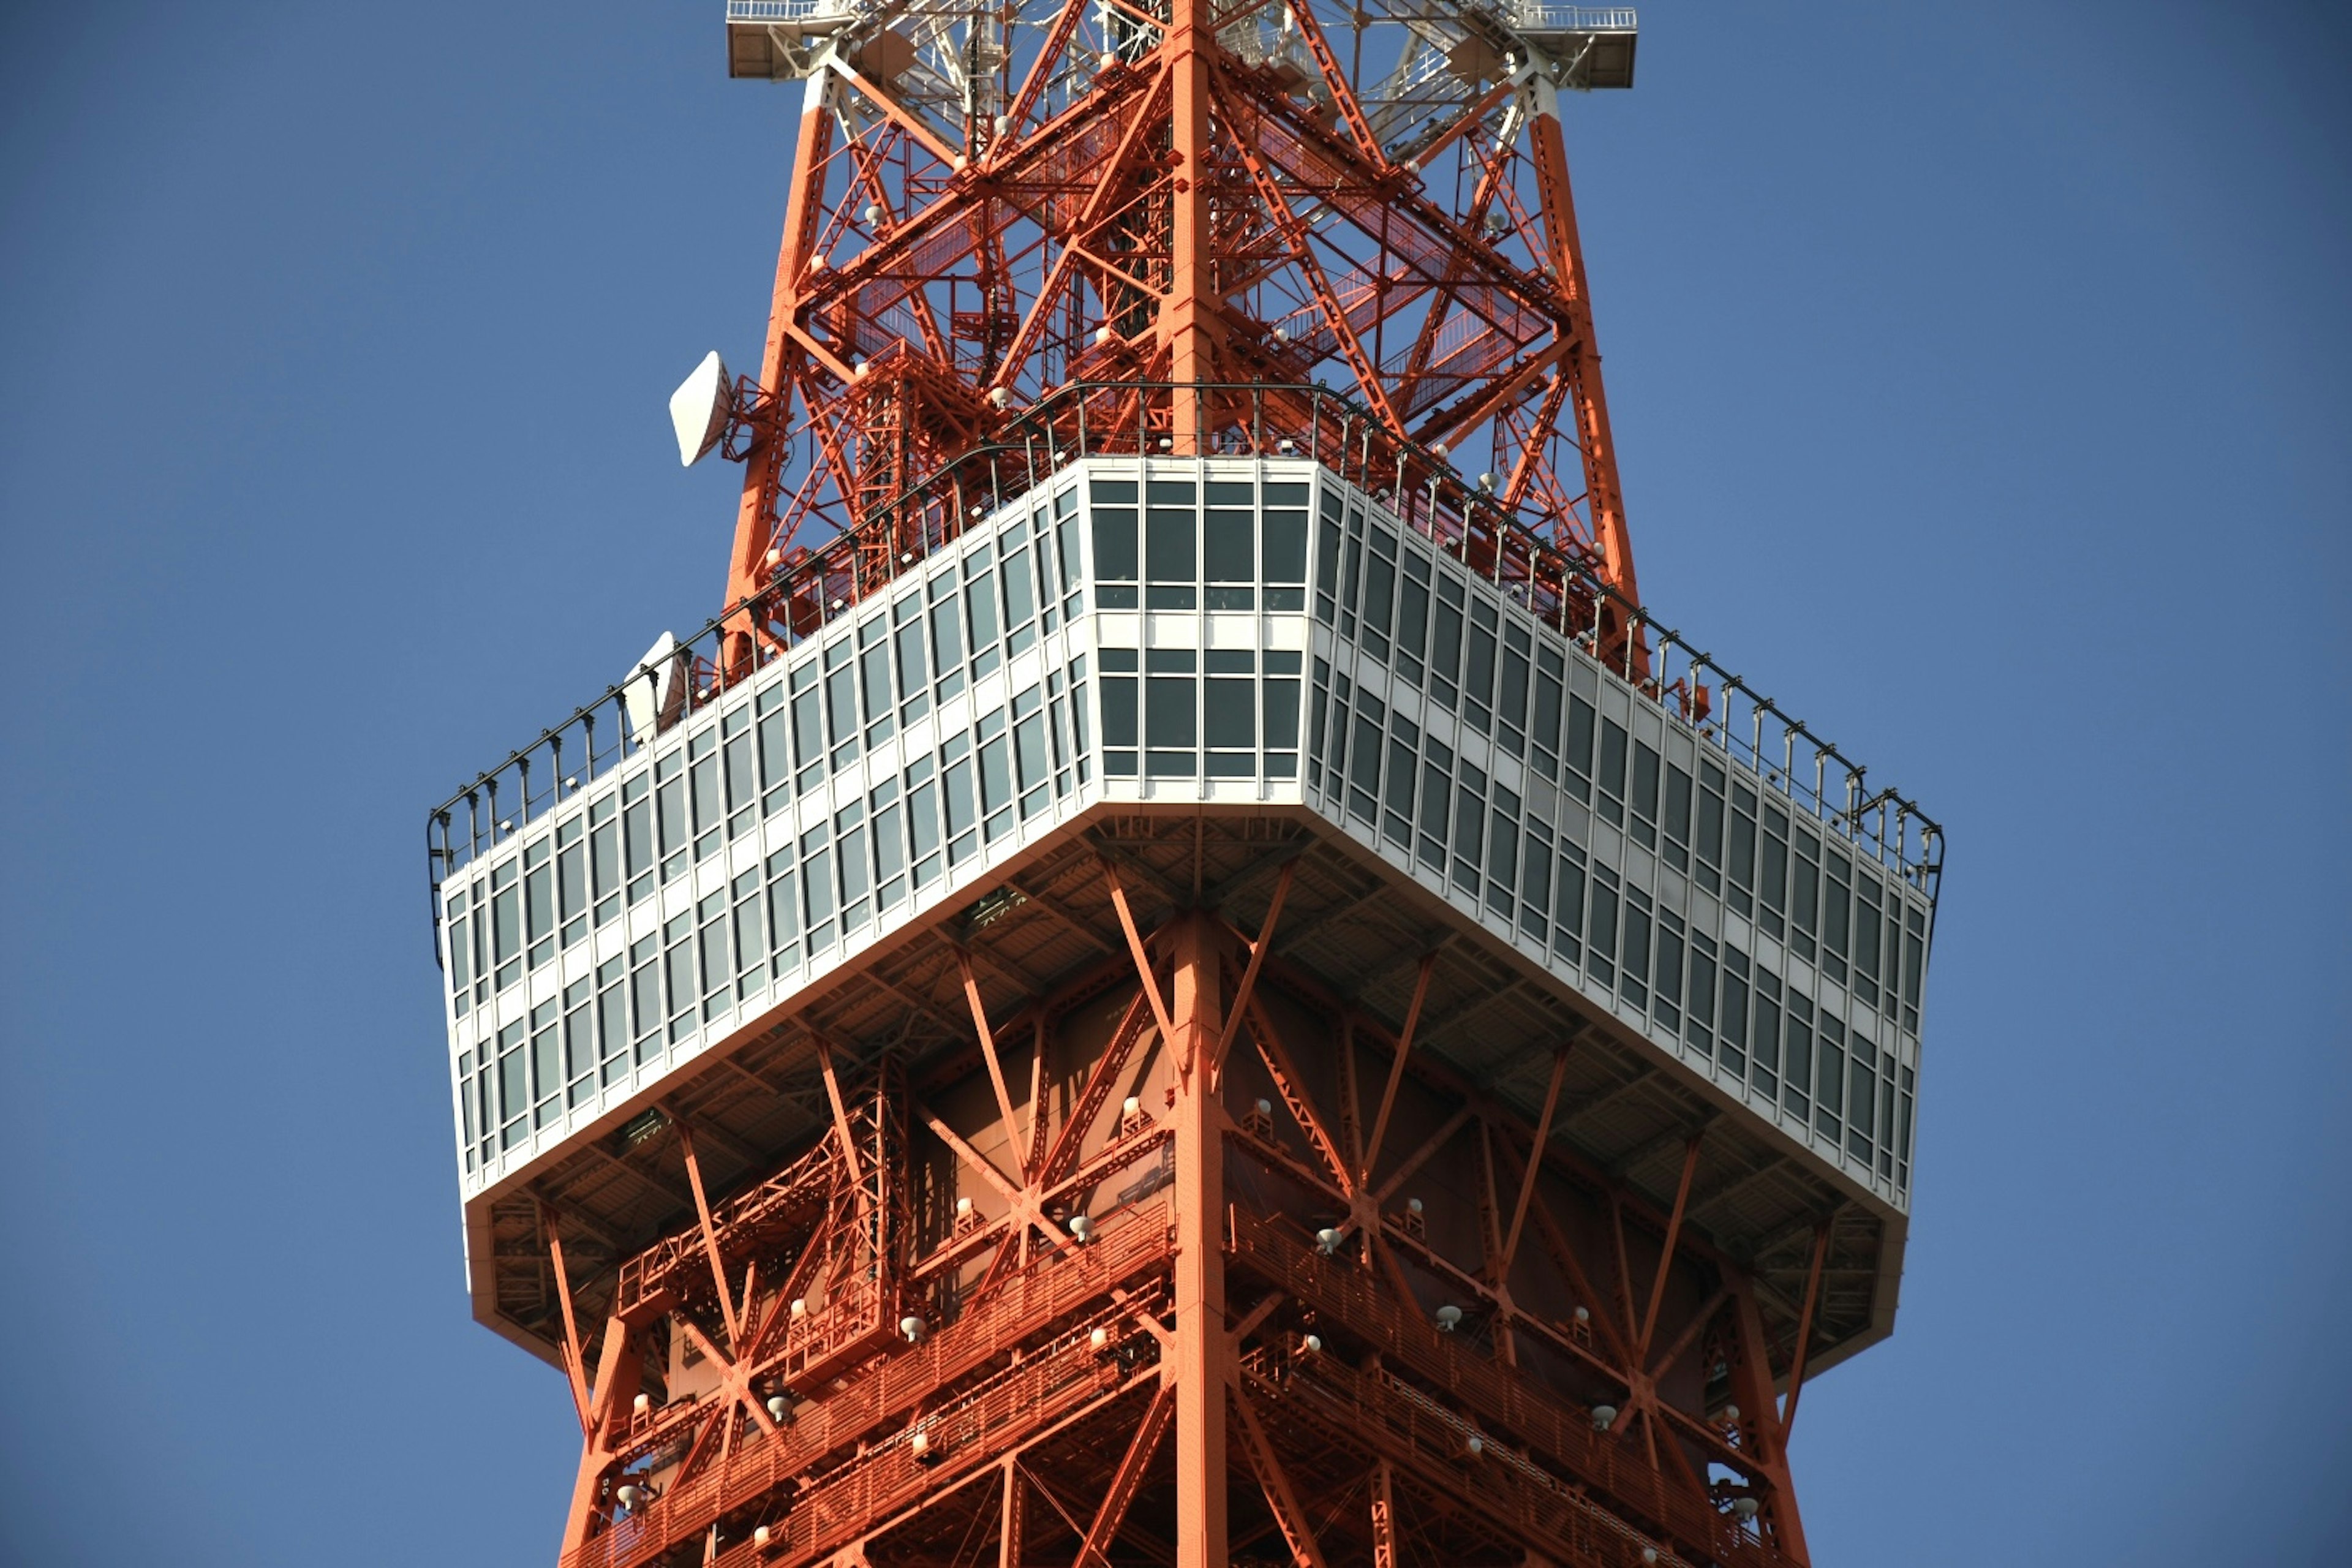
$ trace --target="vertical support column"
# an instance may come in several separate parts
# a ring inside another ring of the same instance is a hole
[[[1733,1289],[1739,1352],[1734,1372],[1734,1390],[1756,1458],[1768,1474],[1773,1489],[1769,1522],[1780,1554],[1793,1564],[1810,1564],[1810,1554],[1797,1502],[1786,1447],[1787,1431],[1780,1420],[1768,1348],[1758,1307],[1748,1282],[1742,1277]]]
[[[1171,355],[1173,450],[1178,454],[1201,455],[1206,447],[1202,397],[1194,388],[1215,378],[1211,306],[1214,287],[1206,184],[1210,141],[1210,71],[1205,48],[1214,41],[1208,0],[1172,0],[1167,47],[1171,79],[1171,151],[1180,161],[1172,200],[1171,293],[1161,311],[1160,336]]]
[[[1174,930],[1171,1053],[1179,1068],[1174,1112],[1176,1247],[1174,1268],[1177,1481],[1177,1568],[1223,1568],[1227,1561],[1226,1419],[1229,1339],[1225,1319],[1222,1251],[1224,1205],[1222,1172],[1223,1115],[1211,1086],[1209,1061],[1219,1034],[1220,980],[1208,921],[1198,914],[1182,916]]]
[[[1575,217],[1559,109],[1559,90],[1538,76],[1531,85],[1534,101],[1528,133],[1538,178],[1549,255],[1576,339],[1563,368],[1570,379],[1573,407],[1592,514],[1591,522],[1610,584],[1629,602],[1640,602],[1593,327],[1589,283]],[[1638,656],[1646,669],[1646,653]]]
[[[561,1552],[567,1556],[587,1542],[599,1510],[599,1488],[604,1469],[612,1456],[612,1436],[617,1418],[630,1410],[641,1381],[640,1348],[631,1326],[616,1316],[607,1321],[597,1373],[593,1388],[583,1449]]]
[[[746,464],[726,595],[729,609],[760,591],[770,539],[770,519],[780,478],[781,437],[789,414],[783,384],[785,361],[792,351],[792,321],[799,308],[801,281],[815,241],[816,226],[822,216],[823,169],[835,121],[830,101],[835,80],[833,71],[821,68],[803,83],[795,169],[772,289],[769,326],[759,384],[774,402],[776,426],[754,433]],[[739,615],[730,618],[723,645],[721,666],[732,679],[750,672],[756,654],[755,628],[751,616]]]
[[[1375,1464],[1371,1479],[1370,1514],[1372,1529],[1373,1568],[1399,1568],[1391,1465],[1384,1459]]]

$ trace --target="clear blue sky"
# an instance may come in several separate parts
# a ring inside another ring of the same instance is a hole
[[[615,676],[660,628],[699,625],[722,591],[731,468],[677,471],[662,401],[706,348],[757,363],[795,97],[724,79],[719,5],[225,4],[203,7],[10,5],[0,19],[0,658],[12,677],[0,750],[7,841],[0,893],[0,1312],[10,1348],[0,1419],[0,1560],[48,1564],[508,1564],[550,1561],[577,1440],[558,1377],[468,1321],[420,842],[425,807]],[[1643,589],[1665,617],[1942,816],[1951,842],[1923,1079],[1916,1226],[1897,1334],[1807,1394],[1796,1458],[1823,1564],[2340,1563],[2352,1538],[2346,949],[2347,528],[2352,505],[2352,121],[2341,77],[2352,30],[2332,5],[1656,5],[1645,6],[1639,89],[1575,102],[1569,132]]]

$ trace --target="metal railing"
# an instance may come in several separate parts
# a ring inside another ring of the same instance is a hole
[[[1637,30],[1637,12],[1633,7],[1594,7],[1523,4],[1512,10],[1516,29],[1526,32],[1633,32]]]
[[[803,21],[820,16],[846,16],[852,8],[843,0],[727,0],[726,19],[730,24],[768,24]]]
[[[1834,831],[1935,898],[1941,867],[1942,829],[1914,802],[1891,790],[1868,791],[1864,767],[1605,581],[1591,551],[1467,481],[1441,453],[1394,431],[1360,405],[1328,388],[1288,384],[1080,382],[1057,389],[1003,424],[995,440],[966,452],[868,518],[867,536],[891,540],[892,549],[861,548],[859,536],[844,533],[781,569],[766,591],[727,609],[686,640],[669,670],[643,667],[628,679],[688,679],[671,726],[759,671],[724,668],[719,653],[724,636],[755,619],[765,636],[763,662],[813,637],[960,539],[968,525],[1026,494],[1081,458],[1174,456],[1179,428],[1196,432],[1187,456],[1304,458],[1365,491],[1528,615],[1557,630]],[[446,875],[509,838],[638,752],[653,736],[632,732],[625,684],[618,682],[437,805],[427,816],[428,875],[437,932],[439,886]]]

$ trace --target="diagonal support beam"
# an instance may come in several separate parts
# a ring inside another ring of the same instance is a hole
[[[1674,1205],[1664,1240],[1657,1273],[1647,1303],[1641,1330],[1636,1339],[1635,1352],[1637,1363],[1645,1360],[1660,1310],[1684,1216],[1702,1142],[1700,1135],[1693,1135],[1688,1141]]]
[[[1295,858],[1283,866],[1257,940],[1252,944],[1251,955],[1224,1022],[1210,1064],[1210,1081],[1213,1087],[1218,1082],[1228,1053],[1245,1012],[1253,1001],[1255,985],[1264,961],[1271,947],[1277,921],[1297,863]]]
[[[819,1059],[821,1072],[831,1110],[835,1134],[844,1158],[848,1167],[852,1183],[862,1190],[864,1178],[856,1141],[849,1123],[845,1102],[840,1088],[831,1046],[823,1036],[813,1037]]]
[[[591,1429],[590,1406],[582,1345],[579,1337],[557,1216],[551,1207],[542,1202],[540,1211],[541,1226],[548,1236],[552,1267],[564,1331],[564,1366],[575,1410],[584,1436]]]
[[[1009,1179],[988,1160],[935,1114],[926,1110],[921,1114],[925,1124],[969,1166],[1007,1200],[1017,1203],[1023,1194],[1021,1186]]]
[[[1543,1106],[1534,1137],[1533,1151],[1525,1169],[1498,1265],[1497,1282],[1507,1286],[1528,1209],[1534,1195],[1571,1047],[1564,1044],[1557,1051]]]
[[[1603,1310],[1604,1296],[1593,1285],[1568,1237],[1545,1205],[1535,1205],[1531,1212],[1549,1256],[1566,1278],[1579,1302],[1591,1313],[1591,1321],[1599,1328],[1622,1366],[1630,1371],[1633,1358],[1612,1313]],[[1507,1163],[1517,1159],[1516,1152],[1506,1142],[1503,1151]],[[1534,1151],[1536,1160],[1541,1159],[1542,1150]]]
[[[673,1121],[677,1133],[699,1226],[704,1248],[712,1274],[731,1349],[740,1349],[741,1329],[717,1239],[705,1186],[701,1176],[691,1128],[683,1121]]]
[[[1235,1387],[1233,1403],[1250,1462],[1297,1568],[1328,1568],[1304,1511],[1256,1415],[1251,1397],[1244,1390]]]
[[[1398,1040],[1390,1070],[1358,1177],[1358,1186],[1369,1184],[1379,1156],[1424,1003],[1436,956],[1434,951],[1422,957],[1414,990]]]
[[[1073,1568],[1111,1568],[1108,1551],[1142,1482],[1157,1449],[1171,1423],[1175,1403],[1175,1384],[1164,1381],[1156,1390],[1140,1424],[1109,1484],[1076,1556]]]
[[[997,1101],[1007,1147],[1022,1166],[1020,1173],[1024,1182],[1030,1175],[1023,1152],[1024,1144],[1013,1109],[995,1039],[987,1019],[985,1005],[979,989],[968,950],[959,944],[953,948],[963,990]]]
[[[1109,857],[1102,857],[1100,862],[1108,890],[1141,985],[1163,1039],[1179,1053],[1178,1061],[1180,1071],[1189,1078],[1192,1064],[1187,1054],[1181,1051],[1182,1041],[1174,1029],[1118,870]]]
[[[1805,1295],[1802,1304],[1789,1375],[1789,1388],[1780,1423],[1784,1450],[1801,1394],[1830,1237],[1831,1221],[1825,1218],[1817,1225]]]
[[[1305,1080],[1263,1008],[1253,1003],[1248,1009],[1254,1039],[1276,1089],[1316,1152],[1346,1197],[1352,1199],[1357,1187],[1339,1150],[1316,1109]]]
[[[1376,1199],[1384,1205],[1401,1185],[1410,1178],[1473,1118],[1474,1112],[1469,1107],[1458,1110],[1428,1138],[1376,1191]]]

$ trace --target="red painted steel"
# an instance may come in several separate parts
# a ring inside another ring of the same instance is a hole
[[[1639,601],[1552,74],[1482,14],[1325,9],[1307,4],[1013,0],[998,10],[878,22],[818,64],[808,83],[761,370],[738,397],[746,471],[725,602],[742,610],[722,664],[731,672],[826,605],[796,604],[811,552],[851,543],[819,595],[862,595],[958,524],[903,503],[934,476],[997,441],[1066,453],[1102,447],[1087,430],[1127,429],[1139,452],[1318,452],[1339,463],[1379,448],[1399,496],[1433,485],[1518,515],[1561,560],[1537,576],[1589,574],[1630,604]],[[1343,394],[1367,416],[1341,454],[1319,384]]]
[[[1210,918],[1180,912],[1156,931],[1137,928],[1124,978],[1091,975],[993,1034],[1076,1049],[1058,1131],[998,1100],[978,1021],[961,1085],[908,1086],[894,1070],[840,1095],[837,1130],[623,1263],[587,1400],[589,1433],[561,1568],[923,1562],[940,1531],[997,1543],[1001,1560],[1114,1564],[1148,1557],[1223,1564],[1268,1533],[1295,1562],[1339,1566],[1443,1554],[1497,1563],[1530,1552],[1562,1564],[1708,1563],[1738,1568],[1807,1563],[1773,1391],[1780,1381],[1744,1275],[1687,1236],[1678,1204],[1659,1212],[1549,1152],[1529,1174],[1534,1130],[1493,1106],[1430,1086],[1374,1019],[1299,1013],[1299,981],[1266,953],[1276,921],[1251,941]],[[1333,1058],[1366,1049],[1400,1124],[1428,1130],[1393,1156],[1360,1150],[1358,1074]],[[999,1194],[1001,1212],[919,1234],[903,1195],[927,1184],[935,1206],[959,1187]],[[1398,1195],[1404,1187],[1474,1194],[1482,1223],[1436,1235]],[[971,1140],[986,1132],[1039,1151],[1013,1191]],[[847,1258],[856,1278],[804,1316],[789,1304]],[[1150,1109],[1113,1114],[1106,1084],[1152,1089]],[[941,1141],[922,1155],[905,1126],[912,1105]],[[1506,1213],[1542,1243],[1518,1249],[1501,1233]],[[1074,1037],[1064,1009],[1101,1020]],[[1255,1107],[1281,1079],[1279,1117]]]

